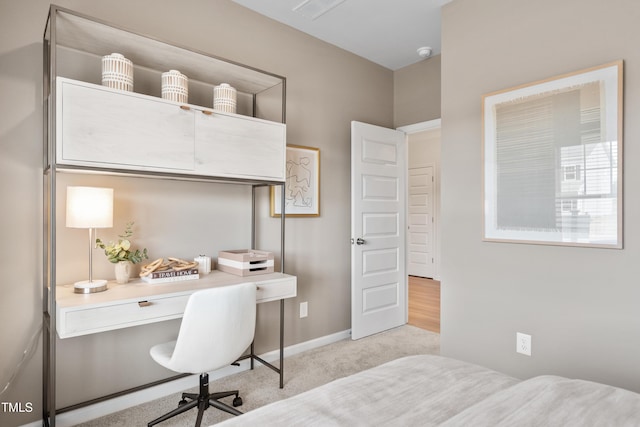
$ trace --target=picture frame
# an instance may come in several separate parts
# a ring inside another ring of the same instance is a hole
[[[611,248],[622,249],[623,163],[623,63],[622,60],[488,94],[482,97],[483,147],[483,240],[488,241]]]
[[[285,216],[290,217],[316,217],[320,215],[320,150],[317,148],[294,145],[286,145],[286,181],[284,186],[285,190]],[[272,186],[270,192],[271,217],[277,217],[281,216],[281,192],[282,186]]]

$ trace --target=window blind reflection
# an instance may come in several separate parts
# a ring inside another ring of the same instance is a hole
[[[495,104],[495,180],[496,230],[548,232],[557,235],[557,240],[571,242],[615,241],[617,234],[617,141],[606,141],[605,116],[603,97],[604,85],[596,81]]]

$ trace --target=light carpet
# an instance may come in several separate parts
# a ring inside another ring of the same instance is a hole
[[[255,369],[236,374],[210,382],[210,392],[238,389],[244,402],[238,409],[245,412],[297,394],[335,380],[404,356],[419,354],[440,354],[440,335],[409,325],[405,325],[397,328],[355,341],[347,339],[285,358],[285,368],[284,389],[278,388],[278,375],[273,371],[257,363]],[[175,394],[81,424],[81,427],[146,426],[148,422],[175,408],[180,398],[180,394]],[[161,427],[189,427],[194,425],[197,412],[196,408],[157,425]],[[205,411],[202,426],[209,426],[233,416],[212,407]],[[232,397],[222,400],[231,405]],[[188,392],[198,392],[195,387]]]

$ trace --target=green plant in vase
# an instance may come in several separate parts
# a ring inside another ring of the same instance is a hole
[[[111,242],[107,245],[98,238],[96,240],[96,246],[104,250],[105,254],[107,257],[108,261],[115,264],[121,261],[129,261],[133,264],[139,263],[144,259],[148,259],[147,249],[145,247],[143,250],[131,248],[131,238],[133,235],[132,227],[135,222],[130,222],[126,224],[124,233],[118,236],[120,237],[117,243]]]
[[[141,262],[144,259],[148,259],[147,249],[131,249],[131,238],[133,234],[132,227],[134,223],[130,222],[126,224],[124,233],[120,235],[117,243],[111,242],[107,245],[98,238],[96,240],[96,246],[104,250],[107,257],[108,261],[115,264],[115,268],[116,282],[120,284],[128,283],[131,273],[131,265]]]

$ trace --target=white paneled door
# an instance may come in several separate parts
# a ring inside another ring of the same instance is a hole
[[[352,264],[352,339],[357,339],[405,324],[407,317],[407,278],[405,265],[406,217],[406,140],[404,132],[353,121],[352,126],[351,178]]]
[[[432,278],[434,277],[434,256],[433,233],[434,223],[433,219],[434,209],[433,197],[434,193],[434,170],[433,166],[409,169],[408,186],[408,258],[407,269],[409,275]]]

